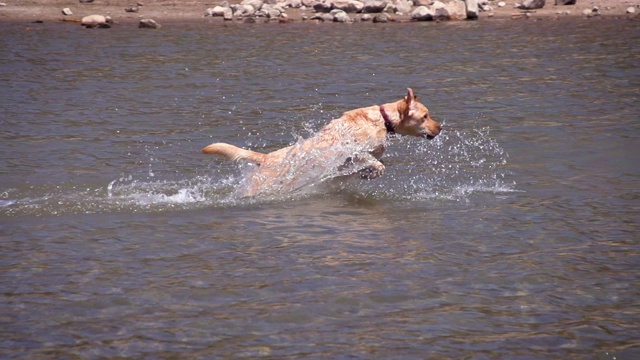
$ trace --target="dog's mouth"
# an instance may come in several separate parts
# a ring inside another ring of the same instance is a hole
[[[435,138],[436,136],[437,135],[433,135],[427,132],[423,132],[418,135],[418,136],[422,138],[427,138],[425,139],[431,140]]]
[[[421,137],[426,138],[429,140],[431,140],[435,138],[440,132],[440,128],[439,126],[438,131],[434,132],[430,131],[431,130],[426,129],[422,132]]]

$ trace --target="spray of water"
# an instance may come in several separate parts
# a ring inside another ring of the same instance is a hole
[[[509,156],[492,136],[487,128],[465,131],[444,131],[432,141],[406,137],[390,139],[383,159],[386,165],[386,172],[382,177],[372,180],[361,179],[357,174],[367,163],[356,166],[343,166],[343,160],[362,150],[347,146],[314,151],[290,159],[279,171],[279,175],[271,180],[263,179],[262,189],[256,197],[246,198],[247,180],[256,169],[252,164],[237,164],[223,166],[220,162],[212,161],[206,174],[182,179],[162,179],[162,174],[148,170],[153,176],[137,176],[125,174],[100,186],[57,186],[19,191],[15,189],[3,189],[0,193],[0,215],[41,215],[79,213],[157,211],[231,206],[267,201],[289,201],[296,198],[346,192],[359,197],[383,200],[409,200],[442,199],[446,201],[467,201],[475,193],[502,193],[516,191],[516,184],[509,180],[509,173],[504,169]]]

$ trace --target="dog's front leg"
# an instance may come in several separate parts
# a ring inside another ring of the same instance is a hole
[[[371,156],[373,159],[367,166],[360,170],[358,172],[361,178],[366,179],[374,179],[384,174],[385,169],[385,165],[380,161],[376,159]]]
[[[359,176],[364,179],[373,179],[382,175],[385,171],[385,167],[383,163],[369,153],[360,153],[348,158],[347,158],[344,164],[340,166],[338,170],[342,173],[347,174],[351,174],[358,173]]]

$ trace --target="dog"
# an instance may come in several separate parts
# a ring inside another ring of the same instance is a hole
[[[248,177],[244,196],[252,197],[260,195],[294,191],[304,186],[330,178],[357,174],[366,179],[373,179],[382,175],[386,167],[380,160],[384,152],[388,135],[394,134],[433,139],[440,133],[442,128],[439,122],[432,119],[426,106],[419,102],[412,89],[408,87],[406,97],[395,102],[355,109],[346,112],[339,118],[332,120],[313,136],[290,146],[268,153],[262,153],[237,147],[226,143],[213,143],[202,149],[202,153],[219,155],[229,160],[238,161],[243,160],[257,165]]]

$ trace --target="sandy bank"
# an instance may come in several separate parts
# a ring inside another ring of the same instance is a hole
[[[221,17],[204,17],[205,10],[219,4],[221,0],[97,0],[89,3],[82,3],[78,0],[0,0],[0,21],[34,22],[39,21],[46,22],[71,21],[78,20],[87,15],[98,14],[111,16],[117,24],[137,23],[141,18],[152,18],[160,23],[167,22],[185,21],[192,22],[225,22]],[[612,17],[622,19],[640,19],[640,0],[577,0],[576,5],[554,6],[554,0],[547,0],[544,8],[528,12],[525,17],[524,12],[513,7],[517,0],[504,0],[507,6],[499,7],[497,0],[492,2],[493,12],[480,12],[479,21],[485,21],[495,19],[508,19],[559,20],[570,17],[575,18],[594,19],[584,15],[583,11],[597,6],[601,17]],[[302,21],[306,17],[311,17],[314,13],[313,9],[309,8],[305,10],[288,8],[286,12],[290,20],[294,22]],[[392,19],[398,21],[409,21],[409,15],[397,15],[393,14]],[[134,6],[139,8],[138,12],[126,12],[125,8]],[[72,11],[73,15],[63,15],[62,9],[68,8]],[[635,14],[627,14],[628,7],[635,7]],[[228,3],[238,3],[242,0],[232,1]],[[351,14],[355,19],[360,15]],[[142,6],[135,5],[142,2]],[[260,19],[258,23],[265,21]]]

